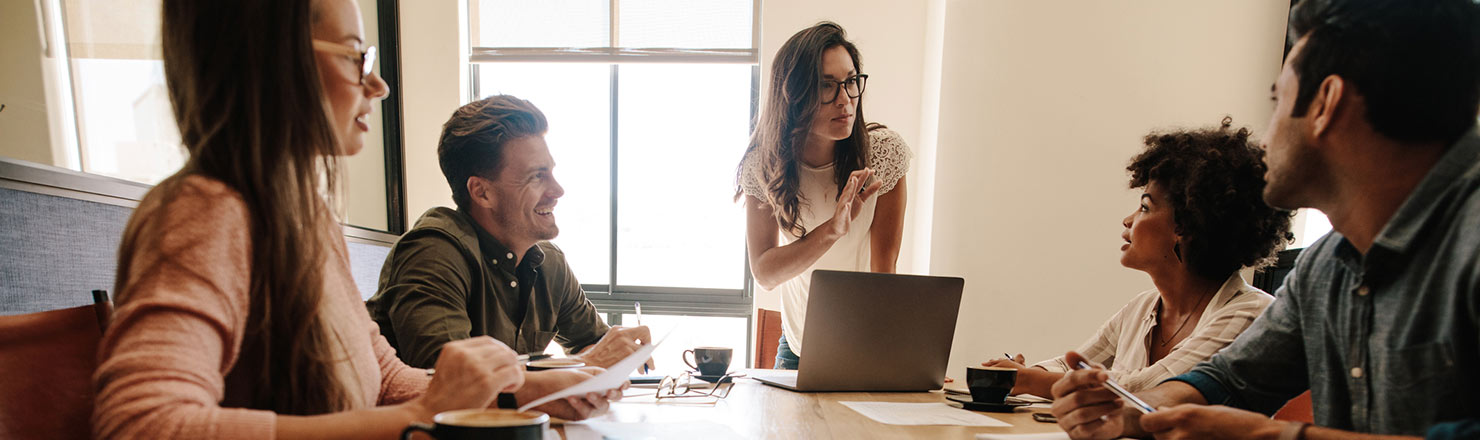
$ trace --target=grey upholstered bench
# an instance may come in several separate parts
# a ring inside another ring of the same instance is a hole
[[[97,289],[113,290],[117,263],[117,252],[123,230],[134,207],[149,189],[147,185],[26,162],[0,158],[0,315],[22,314],[92,304],[91,291]],[[395,235],[347,226],[345,231],[353,275],[363,298],[368,299],[376,288],[379,272],[390,247],[396,239]]]

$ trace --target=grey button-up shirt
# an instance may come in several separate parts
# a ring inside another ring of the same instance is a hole
[[[1362,255],[1340,233],[1332,232],[1302,253],[1270,307],[1251,327],[1224,350],[1177,379],[1197,387],[1211,403],[1234,406],[1270,414],[1308,388],[1312,393],[1317,425],[1369,433],[1419,435],[1473,429],[1480,424],[1480,293],[1480,152],[1480,138],[1473,129],[1447,151],[1380,232],[1368,254]]]

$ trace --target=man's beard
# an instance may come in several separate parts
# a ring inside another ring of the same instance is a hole
[[[559,229],[557,225],[552,224],[547,227],[537,224],[537,219],[519,218],[515,215],[508,215],[511,213],[499,211],[495,216],[498,224],[511,233],[512,236],[525,237],[531,237],[537,240],[545,241],[555,239],[558,235]],[[528,221],[519,221],[528,219]]]

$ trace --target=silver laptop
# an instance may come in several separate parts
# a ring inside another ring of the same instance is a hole
[[[812,275],[804,330],[805,352],[796,371],[770,370],[752,370],[750,376],[763,383],[796,391],[924,391],[940,389],[946,371],[959,309],[964,280],[960,278],[817,270]]]

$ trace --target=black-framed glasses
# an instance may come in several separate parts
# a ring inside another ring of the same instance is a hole
[[[333,42],[315,39],[312,44],[315,50],[336,54],[343,55],[353,60],[358,60],[360,68],[360,84],[364,85],[366,77],[372,72],[376,58],[377,52],[376,46],[370,46],[363,51],[358,50],[351,46]]]
[[[690,372],[685,372],[676,376],[666,376],[660,382],[656,394],[658,400],[673,398],[692,398],[711,397],[719,399],[725,399],[733,387],[735,378],[744,376],[740,374],[727,374],[713,382],[713,387],[706,389],[692,387],[690,383],[693,377]]]
[[[858,74],[846,78],[842,81],[826,80],[822,81],[822,87],[821,94],[826,95],[831,91],[831,98],[824,100],[822,104],[831,104],[837,101],[842,92],[845,91],[850,99],[856,99],[861,96],[866,86],[867,74]]]

